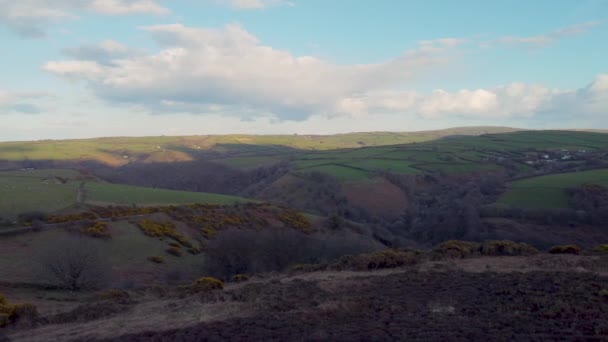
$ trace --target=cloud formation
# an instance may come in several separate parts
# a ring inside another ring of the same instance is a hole
[[[221,4],[227,5],[235,9],[243,10],[260,9],[269,7],[286,6],[294,6],[293,2],[285,0],[217,0],[215,1]]]
[[[54,61],[46,64],[43,69],[60,76],[85,81],[98,96],[111,101],[137,103],[156,109],[166,106],[190,107],[194,111],[206,110],[211,106],[237,106],[243,110],[254,110],[273,114],[282,119],[301,119],[316,113],[335,113],[342,100],[353,95],[404,83],[420,72],[443,61],[443,55],[454,43],[436,42],[426,42],[419,47],[391,60],[374,64],[352,65],[336,65],[311,56],[295,56],[285,51],[262,45],[256,37],[237,25],[229,25],[219,29],[201,29],[175,24],[148,27],[144,28],[162,48],[159,53],[116,60],[110,66],[89,60]]]
[[[500,43],[534,49],[544,48],[562,39],[581,35],[587,32],[592,28],[598,26],[600,22],[587,22],[585,23],[577,24],[562,28],[540,35],[520,37],[514,36],[506,36],[499,39]]]
[[[40,112],[40,108],[36,101],[46,97],[49,95],[45,93],[39,93],[33,92],[29,93],[11,92],[0,90],[0,114],[18,113],[29,114],[36,114]]]
[[[107,42],[97,47],[108,53],[103,59],[85,58],[88,50],[77,49],[70,54],[75,60],[49,62],[42,67],[47,71],[68,79],[85,82],[97,97],[113,103],[135,104],[154,112],[184,112],[198,114],[221,113],[248,119],[270,117],[282,120],[304,120],[314,115],[359,117],[383,113],[414,115],[426,119],[462,118],[477,119],[500,119],[529,118],[549,112],[575,111],[581,115],[596,115],[608,112],[608,74],[602,74],[586,87],[575,90],[558,90],[535,84],[512,83],[484,89],[465,89],[450,91],[439,89],[426,93],[406,89],[414,87],[414,78],[437,72],[437,67],[448,62],[450,54],[465,41],[453,38],[419,42],[418,47],[390,60],[374,64],[338,65],[310,56],[295,56],[288,52],[264,45],[253,35],[236,24],[217,29],[194,28],[176,24],[143,27],[160,46],[160,51],[153,54],[128,54],[126,48],[115,42]]]
[[[77,60],[90,61],[94,61],[104,65],[111,64],[112,60],[125,58],[135,56],[141,53],[140,51],[136,50],[112,40],[107,40],[97,44],[89,44],[83,45],[73,48],[64,49],[63,53],[68,56]]]
[[[5,26],[24,37],[34,38],[44,36],[46,26],[65,20],[78,18],[79,13],[85,11],[108,15],[151,14],[164,14],[170,11],[154,0],[55,0],[51,1],[47,0],[0,0],[0,24]]]

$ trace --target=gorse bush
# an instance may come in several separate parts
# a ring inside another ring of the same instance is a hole
[[[191,288],[199,292],[206,292],[216,290],[222,290],[224,287],[224,283],[220,280],[216,278],[210,277],[202,277],[197,279],[191,284]]]
[[[93,225],[85,228],[82,228],[81,231],[85,235],[97,238],[101,238],[106,239],[111,238],[111,235],[108,228],[108,224],[104,222],[95,222]]]
[[[531,255],[538,254],[539,252],[536,248],[528,244],[524,243],[517,243],[512,241],[504,240],[489,240],[482,243],[479,250],[481,255],[506,256]]]
[[[61,215],[53,215],[48,217],[46,221],[47,223],[52,224],[74,222],[92,220],[98,219],[98,215],[92,212],[83,212],[81,213],[77,213]]]
[[[540,252],[534,247],[525,243],[521,243],[505,240],[488,240],[481,243],[466,241],[454,240],[450,240],[440,244],[433,249],[433,253],[441,258],[455,259],[471,257],[476,255],[495,256],[508,256],[533,255]]]
[[[185,247],[192,247],[192,245],[185,236],[184,236],[177,231],[175,225],[171,222],[160,222],[145,219],[136,223],[139,228],[145,235],[162,239],[166,238],[170,238],[174,240],[178,243]]]
[[[237,274],[232,277],[232,281],[235,282],[243,282],[249,280],[249,276],[244,274]]]
[[[152,257],[148,257],[148,260],[154,263],[155,263],[159,264],[164,262],[164,258],[163,258],[159,256],[150,256]]]
[[[167,253],[177,257],[181,257],[182,255],[181,249],[176,247],[170,247],[164,251],[168,252]]]
[[[596,253],[597,254],[608,254],[608,244],[602,244],[604,245],[599,245],[594,248],[593,248],[592,252]]]
[[[329,269],[362,271],[379,269],[394,268],[413,265],[420,261],[420,252],[416,251],[388,249],[380,251],[352,256],[352,255],[345,256],[339,259],[336,263],[329,265]]]
[[[28,303],[20,304],[10,304],[4,296],[0,295],[0,328],[6,327],[10,324],[21,323],[32,325],[34,325],[37,323],[39,315],[36,306]]]
[[[549,253],[554,254],[572,254],[576,255],[580,254],[582,250],[579,246],[572,244],[570,245],[562,245],[554,246],[550,248]]]
[[[449,240],[438,245],[433,251],[438,254],[442,257],[447,258],[464,258],[476,254],[479,250],[480,244],[475,242],[454,240]]]

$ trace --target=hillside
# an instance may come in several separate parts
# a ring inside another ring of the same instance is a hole
[[[600,185],[598,186],[608,187],[608,169],[598,169],[588,171],[561,173],[528,178],[509,183],[508,189],[500,198],[498,202],[515,207],[545,209],[566,208],[570,206],[568,194],[568,189],[578,188],[583,186]]]
[[[226,154],[251,155],[257,156],[262,155],[288,154],[296,150],[328,150],[333,149],[402,144],[435,140],[443,137],[455,135],[474,135],[514,131],[517,129],[497,127],[467,127],[434,131],[412,132],[380,132],[327,135],[222,135],[171,137],[124,137],[75,140],[51,140],[31,142],[0,142],[0,160],[16,161],[25,160],[63,160],[96,161],[110,165],[123,165],[129,162],[171,162],[191,160],[202,153],[211,151]]]
[[[319,137],[258,136],[115,138],[70,141],[0,144],[0,240],[0,296],[0,325],[9,337],[18,340],[140,340],[261,339],[271,335],[283,340],[297,339],[306,331],[316,339],[353,339],[391,339],[517,339],[521,337],[590,339],[605,335],[606,244],[608,236],[608,133],[569,131],[513,131],[509,129],[463,128],[443,131],[412,133],[368,133]],[[76,279],[61,271],[81,264]],[[24,321],[18,317],[34,317],[28,326]]]
[[[376,240],[388,245],[428,245],[452,238],[514,238],[508,231],[523,231],[522,240],[544,245],[537,225],[554,225],[562,239],[550,243],[563,242],[573,237],[568,228],[572,225],[594,230],[593,236],[607,234],[600,224],[600,209],[592,206],[572,208],[569,204],[576,188],[590,184],[605,185],[595,180],[596,169],[608,168],[608,133],[572,131],[519,131],[507,128],[476,127],[412,133],[363,133],[327,136],[225,136],[118,138],[0,144],[0,165],[13,170],[0,174],[0,182],[4,196],[0,203],[0,215],[10,220],[27,211],[57,212],[63,210],[77,210],[88,205],[173,205],[199,202],[204,203],[229,204],[246,198],[289,207],[311,214],[354,222],[372,228]],[[563,210],[559,215],[568,215],[568,220],[557,219],[558,212],[517,213],[518,208],[529,210]],[[557,177],[552,188],[542,185],[543,177]],[[45,170],[56,170],[67,175],[44,175]],[[586,246],[592,239],[576,239]],[[583,210],[588,214],[576,216],[575,210]],[[118,158],[111,162],[103,158],[111,155]],[[551,176],[575,173],[575,177]],[[568,182],[558,177],[577,178]]]

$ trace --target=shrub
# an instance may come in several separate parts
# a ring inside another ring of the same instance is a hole
[[[438,245],[433,251],[443,257],[454,259],[465,258],[474,254],[479,250],[480,246],[478,243],[466,241],[453,240],[449,240]]]
[[[198,248],[194,247],[187,249],[187,252],[193,255],[197,255],[201,253],[201,250]]]
[[[171,247],[165,250],[167,253],[177,257],[181,257],[182,255],[181,248]]]
[[[22,324],[35,325],[38,320],[39,316],[36,306],[28,303],[20,304],[9,304],[4,296],[0,295],[0,327],[5,327],[10,324]]]
[[[336,236],[330,235],[317,236],[292,229],[272,229],[260,231],[230,229],[222,232],[213,240],[209,241],[205,248],[204,273],[226,281],[238,274],[251,274],[275,271],[283,271],[296,264],[314,264],[333,261],[345,255],[367,252],[377,249],[367,238],[341,234]]]
[[[206,292],[216,290],[221,290],[224,288],[224,284],[221,280],[211,277],[203,277],[197,279],[192,283],[191,288],[199,292]]]
[[[596,246],[593,250],[594,253],[601,254],[608,254],[608,244],[604,244],[602,245]]]
[[[89,227],[81,229],[81,232],[86,235],[89,236],[97,238],[105,238],[103,239],[111,238],[110,232],[109,232],[107,223],[103,222],[96,222],[96,223]]]
[[[18,222],[19,222],[26,225],[31,224],[34,222],[45,222],[49,216],[45,213],[40,211],[32,211],[28,212],[22,213],[18,215]]]
[[[162,257],[158,256],[150,256],[152,257],[148,257],[148,260],[154,263],[155,263],[159,264],[164,262],[164,259]]]
[[[482,243],[479,250],[481,255],[506,256],[529,255],[538,254],[539,251],[531,245],[524,243],[517,243],[512,241],[504,240],[489,240]]]
[[[307,233],[311,232],[312,227],[310,222],[306,216],[297,211],[289,209],[288,211],[286,208],[285,212],[278,216],[278,218],[281,222],[287,226],[303,232]]]
[[[232,277],[232,281],[235,282],[243,282],[249,280],[249,276],[244,274],[237,274]]]
[[[554,254],[572,254],[576,255],[580,254],[582,250],[579,246],[572,244],[570,245],[562,245],[554,246],[550,248],[549,253]]]
[[[330,268],[340,270],[352,270],[359,271],[380,269],[401,267],[416,264],[419,260],[417,251],[406,251],[390,249],[370,253],[351,256],[345,256],[341,258],[335,263],[329,266]]]
[[[166,238],[170,238],[174,240],[183,246],[188,248],[192,247],[191,243],[181,234],[176,230],[175,225],[171,222],[159,222],[148,220],[143,220],[138,222],[137,221],[137,225],[144,234],[148,236],[162,239]]]

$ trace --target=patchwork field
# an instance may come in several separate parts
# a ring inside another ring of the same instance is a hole
[[[571,173],[555,174],[538,177],[529,178],[517,181],[511,183],[507,192],[499,199],[499,203],[506,204],[513,207],[517,207],[535,209],[546,209],[563,208],[568,207],[568,200],[567,189],[589,184],[595,184],[604,186],[608,186],[608,169],[595,170]]]
[[[355,133],[331,135],[223,135],[168,137],[124,137],[77,140],[68,140],[21,142],[0,142],[0,160],[92,160],[111,165],[122,165],[135,160],[145,160],[155,162],[186,160],[209,150],[242,156],[257,157],[261,155],[273,155],[289,154],[301,150],[325,150],[401,144],[429,141],[452,135],[473,135],[516,131],[516,129],[503,127],[467,127],[433,131],[404,133],[386,132]],[[241,162],[235,162],[238,166]]]
[[[522,131],[517,132],[476,136],[462,136],[391,146],[374,146],[326,151],[292,153],[288,155],[278,155],[257,161],[266,165],[283,160],[290,160],[298,171],[317,171],[329,174],[343,181],[361,180],[367,178],[374,178],[376,172],[386,172],[406,174],[414,174],[426,172],[437,172],[452,174],[493,171],[504,169],[503,161],[512,161],[512,167],[523,172],[532,169],[525,162],[525,153],[537,151],[574,152],[591,152],[608,148],[608,134],[589,132],[565,131]],[[224,164],[237,168],[248,168],[256,160],[249,157],[230,157]]]

